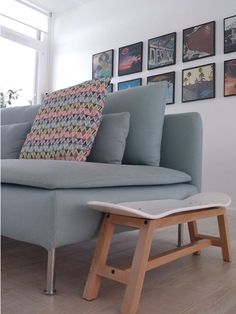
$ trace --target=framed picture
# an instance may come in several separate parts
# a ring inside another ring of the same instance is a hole
[[[231,96],[235,96],[236,94],[236,59],[232,59],[224,62],[224,96],[226,97]]]
[[[108,87],[108,93],[112,93],[113,91],[113,83],[110,83]]]
[[[142,85],[142,79],[140,78],[136,79],[130,80],[127,81],[121,82],[118,83],[118,91],[127,89],[137,87]]]
[[[229,17],[224,19],[224,53],[228,53],[236,51],[236,15]]]
[[[119,55],[118,72],[118,76],[121,76],[138,72],[142,72],[142,62],[143,46],[143,42],[139,42],[137,43],[119,48]]]
[[[182,70],[182,102],[187,102],[200,100],[212,98],[215,98],[215,62],[210,64],[204,65],[186,69]]]
[[[95,79],[110,77],[114,76],[113,75],[113,64],[114,50],[112,49],[107,51],[106,51],[95,54],[92,57],[92,78]]]
[[[165,81],[167,81],[168,86],[167,97],[167,104],[174,104],[175,100],[175,72],[170,72],[162,74],[147,77],[147,84],[154,84],[158,82]]]
[[[206,23],[196,26],[183,30],[183,36],[182,61],[185,62],[208,57],[215,55],[215,21],[210,22]]]
[[[172,65],[176,63],[176,32],[172,33],[154,38],[148,40],[148,70],[149,70],[161,67]]]

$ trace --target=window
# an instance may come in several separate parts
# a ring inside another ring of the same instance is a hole
[[[15,105],[28,105],[33,103],[35,95],[34,96],[35,85],[34,87],[35,80],[36,50],[9,40],[2,38],[0,40],[1,48],[0,57],[3,61],[1,65],[1,71],[0,86],[5,94],[8,90],[15,90],[19,96],[17,100],[12,102]]]
[[[40,103],[42,94],[48,90],[46,73],[48,54],[48,29],[50,14],[38,8],[33,7],[26,1],[16,0],[1,1],[0,28],[0,41],[1,47],[0,51],[1,73],[0,77],[1,107],[8,105],[24,105]],[[9,103],[9,91],[14,91],[16,97],[11,98]]]
[[[48,14],[45,15],[44,13],[38,11],[31,7],[29,7],[29,3],[27,6],[27,2],[23,3],[21,2],[23,1],[12,0],[8,0],[6,1],[2,1],[1,6],[1,12],[2,16],[5,16],[22,23],[30,26],[31,27],[44,32],[48,32]]]

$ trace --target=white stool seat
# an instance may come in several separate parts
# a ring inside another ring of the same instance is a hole
[[[125,216],[136,217],[151,219],[156,219],[161,218],[177,213],[187,211],[197,210],[203,208],[226,207],[231,204],[231,198],[227,194],[221,193],[210,192],[208,193],[199,193],[182,200],[173,199],[153,200],[132,202],[128,202],[116,204],[107,202],[91,201],[87,203],[90,208],[103,212],[108,213]]]

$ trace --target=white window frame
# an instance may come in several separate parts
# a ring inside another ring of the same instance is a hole
[[[47,15],[49,20],[48,23],[48,33],[26,24],[19,21],[8,16],[2,15],[17,22],[28,26],[36,30],[37,34],[37,39],[32,38],[26,35],[4,26],[0,24],[0,37],[4,38],[28,47],[32,48],[36,51],[35,66],[34,86],[32,103],[33,105],[41,103],[42,97],[43,94],[48,91],[49,87],[49,62],[50,42],[51,20],[52,14],[48,12],[47,13],[42,9],[38,8],[23,1],[18,1],[25,5],[29,6],[38,11],[42,13]],[[44,32],[45,36],[41,36]]]

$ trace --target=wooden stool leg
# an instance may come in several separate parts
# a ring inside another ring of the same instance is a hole
[[[105,265],[109,251],[110,246],[114,229],[114,225],[110,223],[110,215],[106,215],[104,218],[102,227],[101,227],[99,235],[97,242],[95,251],[94,255],[90,269],[87,281],[84,289],[83,298],[90,301],[96,298],[97,298],[101,282],[101,277],[97,275],[99,269],[101,265]]]
[[[218,221],[219,231],[220,236],[221,244],[223,259],[224,261],[229,262],[232,260],[232,255],[229,237],[228,221],[227,220],[226,211],[224,208],[224,212],[223,215],[217,216]]]
[[[145,275],[147,264],[149,257],[152,242],[154,226],[154,221],[150,220],[146,220],[144,226],[140,228],[138,240],[135,251],[133,259],[130,273],[128,283],[126,288],[125,295],[121,310],[121,314],[134,314],[137,312]]]
[[[196,241],[196,235],[198,234],[198,230],[197,223],[196,221],[190,221],[192,222],[188,222],[188,226],[190,239],[191,243],[192,243]],[[196,251],[198,252],[192,253],[195,255],[200,255],[201,251]]]

